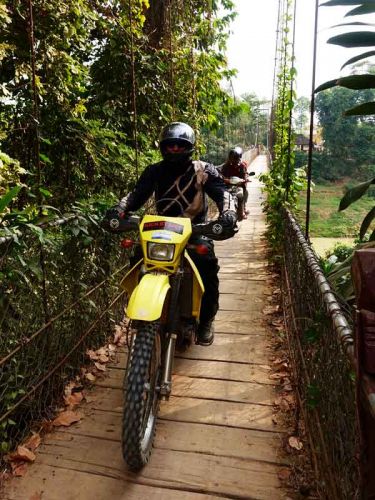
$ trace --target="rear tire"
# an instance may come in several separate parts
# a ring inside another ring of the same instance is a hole
[[[139,322],[136,334],[130,351],[128,365],[124,383],[124,406],[122,436],[122,449],[124,459],[131,471],[138,471],[147,463],[151,453],[156,428],[156,422],[159,405],[159,390],[161,370],[160,339],[159,331],[160,325],[156,322]]]

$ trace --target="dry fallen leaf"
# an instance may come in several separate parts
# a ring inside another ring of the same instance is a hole
[[[109,345],[108,343],[108,348],[110,352],[114,352],[116,351],[116,347],[115,345],[110,343]]]
[[[124,335],[124,331],[121,327],[117,326],[115,328],[115,332],[113,342],[114,344],[118,344],[121,339]]]
[[[19,461],[28,462],[34,462],[36,457],[34,453],[29,449],[24,446],[21,445],[17,447],[17,450],[9,455],[10,460],[14,462],[14,461],[19,462]]]
[[[33,433],[33,435],[24,443],[23,444],[24,447],[27,448],[33,452],[34,451],[38,448],[41,442],[41,438],[39,434],[37,433]]]
[[[42,492],[36,492],[28,499],[31,500],[41,500],[42,498]]]
[[[293,389],[291,385],[289,380],[287,379],[285,380],[288,382],[284,385],[283,386],[283,390],[288,392],[292,392],[293,390]]]
[[[262,311],[263,314],[266,315],[270,315],[274,314],[278,312],[280,308],[280,306],[278,305],[273,306],[269,305],[270,306],[266,306]]]
[[[95,361],[93,360],[98,360],[99,358],[98,354],[95,351],[91,350],[87,350],[86,353],[90,360]]]
[[[99,357],[100,364],[101,363],[107,363],[109,361],[109,357],[107,355],[103,354],[102,353]]]
[[[64,396],[64,400],[65,404],[72,407],[77,405],[83,400],[83,396],[82,392],[75,392],[65,397]]]
[[[85,378],[90,382],[94,382],[96,379],[95,375],[93,375],[93,374],[89,372],[85,374]]]
[[[279,479],[285,481],[289,479],[291,474],[291,470],[289,469],[284,468],[279,470],[278,475]]]
[[[63,426],[67,427],[71,425],[76,422],[80,421],[82,417],[82,415],[78,413],[76,413],[70,410],[66,410],[61,413],[52,422],[54,426],[58,427],[59,426]]]
[[[102,348],[99,348],[96,352],[98,356],[107,355],[108,351],[109,350],[105,347],[100,347]]]
[[[95,362],[94,364],[97,369],[102,372],[106,371],[106,366],[98,362]]]
[[[288,442],[290,447],[297,450],[301,450],[303,448],[303,444],[299,439],[298,437],[292,436],[290,438],[289,436]]]
[[[25,474],[27,470],[27,464],[24,462],[17,463],[11,463],[13,475],[17,477],[23,477]]]
[[[283,379],[287,377],[289,377],[289,373],[285,372],[278,372],[270,375],[269,376],[270,379],[275,380]]]

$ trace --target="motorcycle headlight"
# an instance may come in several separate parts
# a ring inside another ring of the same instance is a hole
[[[152,260],[163,261],[173,261],[174,251],[175,245],[173,244],[148,242],[147,247],[148,258]]]

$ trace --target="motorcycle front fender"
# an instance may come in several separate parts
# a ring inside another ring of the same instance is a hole
[[[168,292],[171,287],[169,281],[169,276],[162,274],[145,274],[133,291],[130,297],[126,311],[126,315],[133,320],[150,321],[154,321],[160,318],[162,314],[164,305]]]

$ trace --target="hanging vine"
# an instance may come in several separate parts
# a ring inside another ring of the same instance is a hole
[[[273,137],[272,152],[272,165],[269,173],[262,176],[267,194],[267,199],[265,206],[269,227],[268,235],[271,245],[275,250],[279,247],[281,239],[282,229],[281,215],[280,208],[286,204],[293,207],[297,200],[297,194],[304,184],[304,176],[303,172],[294,168],[294,156],[291,146],[293,142],[293,133],[291,125],[291,115],[295,100],[294,83],[296,72],[294,65],[294,19],[296,11],[296,0],[281,0],[279,7],[280,16],[277,34],[278,69],[274,101],[272,112],[272,129],[271,133]]]

